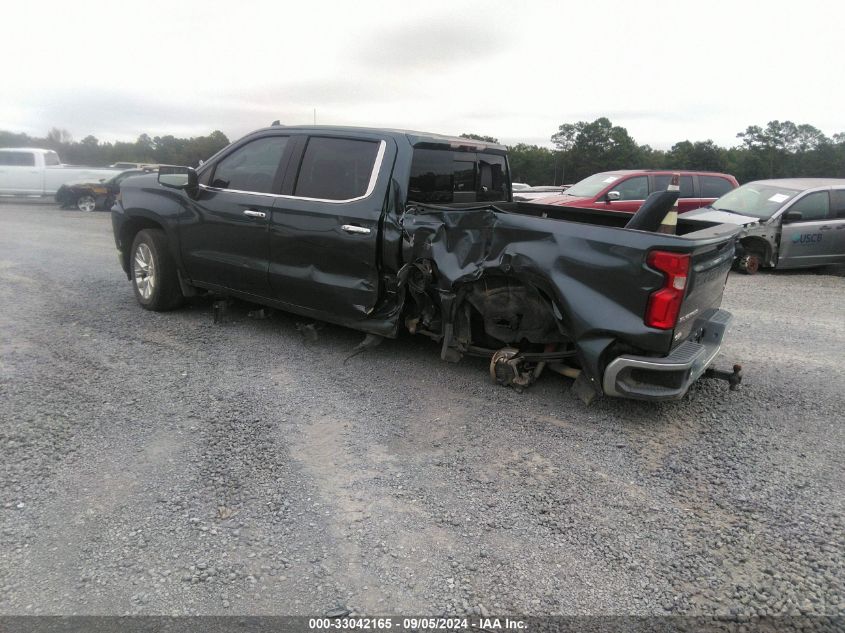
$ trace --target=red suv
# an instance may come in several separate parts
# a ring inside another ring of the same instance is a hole
[[[598,173],[580,181],[562,193],[530,201],[539,204],[547,204],[629,212],[636,212],[650,193],[667,189],[672,173],[681,173],[678,211],[682,213],[708,205],[724,194],[738,186],[737,180],[731,175],[711,172],[647,170],[620,170]]]

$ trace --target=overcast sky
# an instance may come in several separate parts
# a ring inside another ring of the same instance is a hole
[[[78,140],[91,133],[102,140],[134,140],[139,134],[192,136],[220,129],[232,139],[278,119],[287,124],[311,124],[315,107],[318,123],[407,128],[449,134],[472,132],[494,136],[509,144],[523,142],[547,145],[560,124],[606,116],[629,131],[638,142],[665,149],[678,140],[711,140],[730,146],[745,127],[775,119],[814,124],[828,134],[845,131],[845,47],[843,43],[845,2],[703,2],[589,1],[581,2],[481,1],[368,2],[194,1],[62,2],[8,2],[3,5],[3,50],[0,128],[42,136],[52,127],[66,128]]]

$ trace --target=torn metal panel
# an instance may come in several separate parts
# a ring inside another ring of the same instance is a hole
[[[518,342],[511,332],[518,332],[518,338],[537,343],[570,340],[575,346],[582,364],[589,377],[599,381],[602,352],[617,341],[640,349],[669,350],[672,333],[650,330],[642,325],[649,290],[659,287],[662,275],[643,266],[643,253],[661,240],[678,238],[647,233],[527,216],[493,205],[465,208],[410,206],[402,220],[404,234],[403,259],[407,262],[428,262],[432,268],[430,293],[422,295],[433,303],[438,301],[443,317],[440,334],[458,336],[460,320],[458,294],[483,315],[487,333],[506,343]],[[487,282],[474,284],[481,279],[503,279],[490,290]],[[515,315],[523,317],[519,324],[507,321]],[[411,292],[418,302],[422,294]],[[548,310],[542,310],[544,303],[551,304]]]

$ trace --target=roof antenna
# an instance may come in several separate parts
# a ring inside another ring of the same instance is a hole
[[[271,126],[280,126],[280,120],[277,119],[271,123]]]
[[[317,123],[316,107],[313,110],[313,120],[315,126]]]

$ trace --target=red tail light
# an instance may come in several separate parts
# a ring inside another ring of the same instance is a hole
[[[650,327],[661,329],[673,329],[676,325],[681,305],[684,297],[690,265],[690,255],[662,251],[651,251],[646,259],[649,266],[664,273],[665,279],[663,287],[650,295],[644,322]]]

